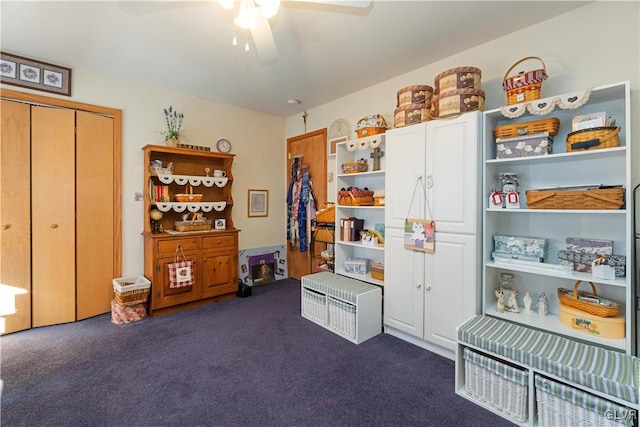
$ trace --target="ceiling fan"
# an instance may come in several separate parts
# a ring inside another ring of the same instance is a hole
[[[270,24],[269,19],[276,15],[281,4],[285,6],[297,3],[312,3],[330,8],[346,8],[365,9],[371,5],[372,0],[263,0],[216,0],[224,9],[235,9],[234,16],[234,22],[240,27],[250,31],[259,59],[264,62],[271,62],[277,60],[278,52]],[[172,1],[159,3],[144,1],[125,1],[120,3],[122,8],[130,13],[146,13],[150,11],[150,7],[156,8],[161,5],[163,9],[177,8],[193,5],[193,2],[180,2]]]

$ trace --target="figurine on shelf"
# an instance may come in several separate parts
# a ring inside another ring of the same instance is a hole
[[[496,311],[500,313],[504,313],[505,311],[505,291],[501,289],[497,289],[496,291],[495,289],[495,294],[498,300],[497,299]]]
[[[513,289],[509,293],[507,302],[505,306],[505,310],[511,312],[515,313],[519,313],[520,312],[517,301],[517,297],[519,294],[518,290]]]
[[[548,312],[548,301],[545,292],[541,293],[538,299],[538,312],[541,317],[547,316]]]
[[[523,296],[524,308],[525,312],[531,312],[532,300],[532,299],[529,292],[526,292],[524,298]]]

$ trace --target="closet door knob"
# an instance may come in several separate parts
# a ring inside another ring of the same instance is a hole
[[[54,229],[58,228],[58,224],[52,224],[51,223],[50,228]]]
[[[417,283],[416,286],[417,289],[421,288],[421,284],[419,283]]]
[[[6,224],[2,226],[2,230],[6,230],[10,228],[11,228],[11,224]]]
[[[424,288],[428,291],[430,291],[431,287],[431,285],[428,285]]]

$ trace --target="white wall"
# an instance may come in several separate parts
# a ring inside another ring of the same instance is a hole
[[[285,239],[286,211],[285,193],[287,177],[286,138],[304,133],[304,124],[300,114],[286,119],[211,102],[196,96],[121,80],[90,71],[73,68],[73,100],[123,110],[123,276],[143,273],[143,246],[142,239],[143,203],[133,201],[133,192],[143,187],[143,156],[141,148],[147,144],[163,144],[159,131],[164,129],[162,109],[170,104],[185,115],[184,125],[189,143],[214,147],[217,140],[223,137],[231,140],[236,158],[233,169],[234,179],[234,224],[241,229],[239,247],[243,249],[283,244]],[[482,85],[487,94],[486,110],[506,103],[501,84],[505,71],[520,58],[533,55],[543,58],[550,78],[543,84],[542,97],[624,80],[631,80],[633,122],[632,139],[637,147],[640,133],[638,90],[640,85],[639,2],[598,2],[561,16],[397,77],[308,111],[307,127],[310,131],[327,127],[337,118],[345,118],[355,127],[357,120],[366,115],[381,113],[391,125],[397,90],[406,86],[418,84],[433,84],[434,77],[442,71],[458,66],[471,65],[482,69]],[[248,188],[269,189],[269,216],[265,218],[247,218],[247,194]],[[635,175],[634,182],[638,182],[638,157],[635,153]]]
[[[633,118],[631,139],[637,154],[632,155],[635,161],[633,183],[639,182],[640,142],[640,123],[637,118],[640,111],[638,91],[640,87],[640,2],[611,2],[607,1],[594,3],[507,36],[473,48],[427,66],[407,73],[313,109],[308,110],[308,129],[328,128],[335,119],[344,118],[350,122],[353,131],[358,120],[367,115],[382,114],[392,127],[397,91],[406,86],[422,84],[434,85],[435,76],[448,69],[463,66],[474,66],[482,69],[482,88],[486,93],[485,110],[493,109],[506,104],[506,96],[501,85],[506,72],[516,62],[524,57],[535,56],[543,58],[549,78],[542,84],[542,97],[565,93],[601,85],[627,80],[631,81]],[[299,116],[291,116],[286,120],[286,134],[288,138],[303,132],[303,123]],[[336,192],[330,185],[329,196]],[[442,42],[446,44],[446,35],[442,35]],[[349,138],[355,138],[354,132]]]
[[[196,96],[155,87],[149,87],[129,81],[120,80],[90,71],[74,68],[71,100],[123,110],[122,161],[122,192],[123,276],[143,274],[143,201],[134,201],[134,191],[143,189],[143,147],[148,144],[164,144],[163,137],[159,132],[165,129],[163,109],[171,105],[185,115],[184,126],[187,143],[215,148],[216,140],[226,138],[232,142],[232,153],[236,155],[232,171],[234,176],[233,191],[234,204],[233,215],[235,227],[241,230],[239,234],[239,248],[246,249],[283,244],[285,239],[285,181],[286,171],[285,156],[284,119],[278,117],[212,102]],[[265,218],[247,218],[247,192],[248,188],[269,190],[269,215]],[[24,92],[43,93],[26,90]]]

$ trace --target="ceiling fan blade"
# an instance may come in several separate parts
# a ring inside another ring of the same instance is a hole
[[[277,59],[278,53],[272,31],[268,20],[263,18],[259,18],[257,27],[250,30],[257,54],[261,61],[266,62],[271,62]]]
[[[198,2],[188,1],[144,1],[130,0],[128,1],[119,1],[118,5],[123,12],[134,15],[145,14],[157,12],[162,12],[176,10],[199,5]]]
[[[315,3],[328,5],[348,7],[363,8],[367,8],[372,2],[372,0],[347,0],[343,1],[339,0],[291,0],[293,1],[307,3]]]

